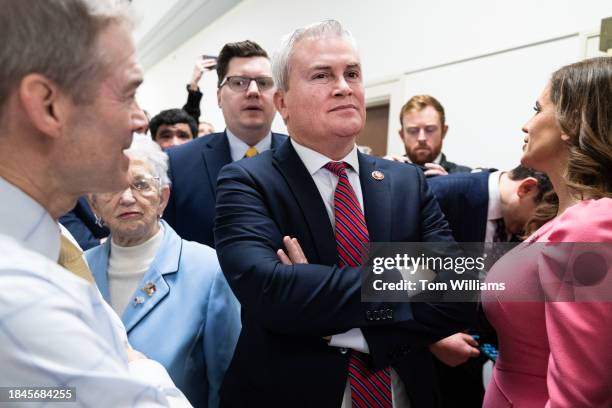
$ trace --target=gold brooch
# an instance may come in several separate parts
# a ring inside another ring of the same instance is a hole
[[[153,295],[156,291],[156,287],[154,283],[150,282],[147,282],[142,289],[142,291],[146,293],[149,296],[153,296]]]

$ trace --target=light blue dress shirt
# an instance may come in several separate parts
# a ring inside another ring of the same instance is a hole
[[[16,187],[0,177],[0,304],[0,387],[74,387],[76,400],[72,402],[53,402],[53,406],[124,407],[181,407],[190,406],[184,396],[174,385],[161,365],[149,359],[141,359],[128,363],[126,350],[128,343],[123,325],[93,285],[56,264],[60,249],[60,231],[58,225],[41,205]],[[27,403],[34,408],[49,402]],[[15,406],[16,402],[0,403],[0,406]]]

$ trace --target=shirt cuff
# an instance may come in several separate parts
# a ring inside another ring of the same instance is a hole
[[[332,336],[328,344],[333,347],[345,348],[349,348],[358,351],[369,354],[369,348],[361,329],[355,328],[343,333]]]
[[[169,375],[163,366],[156,361],[149,359],[137,359],[128,363],[129,371],[133,378],[157,388],[165,395],[172,406],[190,406],[182,392],[176,387]]]
[[[189,95],[197,96],[200,97],[203,95],[199,87],[198,86],[196,90],[192,90],[189,83],[186,86],[186,90],[187,90]]]

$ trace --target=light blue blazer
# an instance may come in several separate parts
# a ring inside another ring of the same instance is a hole
[[[166,368],[177,387],[181,389],[195,407],[219,407],[219,390],[225,372],[231,360],[240,331],[240,306],[228,285],[221,270],[214,250],[207,246],[181,239],[167,223],[161,220],[164,230],[162,243],[151,266],[144,276],[122,316],[131,346],[159,362]],[[104,244],[86,251],[85,255],[97,284],[104,298],[110,302],[107,271],[111,245],[109,238]],[[156,290],[145,290],[147,284]]]

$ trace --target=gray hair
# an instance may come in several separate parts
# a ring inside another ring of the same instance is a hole
[[[132,29],[133,21],[128,11],[128,3],[124,0],[0,0],[0,36],[2,43],[0,50],[0,116],[11,92],[18,86],[22,78],[31,73],[38,73],[47,77],[63,89],[78,103],[85,103],[92,100],[91,96],[101,76],[106,73],[109,64],[105,62],[104,51],[96,44],[100,33],[112,24],[126,24]]]
[[[278,90],[284,91],[288,91],[288,85],[290,68],[290,61],[295,44],[306,38],[319,37],[323,38],[328,37],[341,37],[347,39],[356,47],[356,43],[354,38],[348,30],[344,29],[340,22],[333,20],[325,20],[295,30],[282,38],[280,47],[274,54],[272,60],[272,69],[274,81]]]
[[[158,144],[145,135],[135,134],[131,146],[124,152],[132,159],[141,160],[149,165],[153,172],[153,177],[159,177],[162,187],[169,186],[171,182],[168,176],[168,155],[164,152],[162,150]]]

